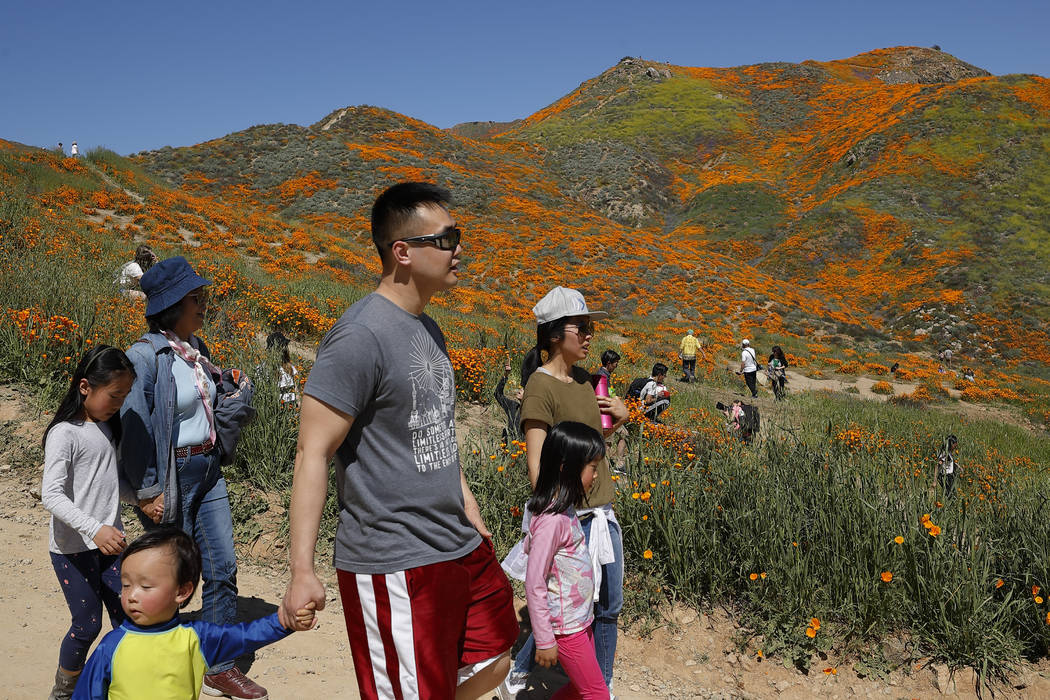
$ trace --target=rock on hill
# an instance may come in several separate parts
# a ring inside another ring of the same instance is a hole
[[[309,126],[259,126],[193,147],[140,153],[137,162],[174,185],[222,197],[232,186],[289,219],[363,222],[374,193],[393,180],[429,179],[451,186],[468,221],[486,231],[486,249],[470,252],[476,307],[494,309],[555,279],[574,279],[624,314],[740,316],[739,301],[723,303],[727,287],[757,311],[743,313],[803,333],[818,327],[899,342],[930,340],[989,354],[1050,351],[1048,296],[1050,257],[1045,221],[1050,205],[1050,81],[1037,76],[994,76],[936,49],[897,47],[830,62],[779,63],[723,68],[695,68],[627,58],[527,119],[505,124],[473,123],[444,130],[377,107],[346,107]]]

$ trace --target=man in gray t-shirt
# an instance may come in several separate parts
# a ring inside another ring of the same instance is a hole
[[[481,537],[465,514],[454,422],[454,377],[441,331],[428,315],[412,315],[379,293],[372,293],[349,308],[323,340],[303,393],[355,418],[335,457],[339,491],[342,503],[335,547],[335,567],[357,573],[388,573],[461,557],[478,547]]]
[[[323,339],[304,391],[290,512],[291,578],[282,606],[287,610],[325,606],[325,591],[314,570],[314,550],[327,490],[329,461],[335,458],[340,508],[334,556],[360,697],[478,697],[497,686],[509,669],[509,650],[518,634],[512,590],[495,557],[478,506],[462,474],[455,437],[453,372],[440,328],[423,311],[432,295],[456,285],[461,235],[447,209],[448,192],[427,183],[402,183],[385,190],[372,208],[372,235],[384,268],[378,290],[352,305]]]

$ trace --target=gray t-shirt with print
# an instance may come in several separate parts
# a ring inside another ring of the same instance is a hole
[[[338,569],[365,574],[389,573],[461,557],[479,546],[480,536],[465,515],[454,421],[454,376],[441,330],[428,315],[414,316],[375,292],[351,305],[320,343],[317,358],[303,392],[355,418],[350,431],[335,455],[340,508],[334,560]]]

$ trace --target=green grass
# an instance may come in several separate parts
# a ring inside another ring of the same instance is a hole
[[[555,146],[583,140],[608,140],[636,144],[648,144],[657,151],[670,152],[685,145],[698,143],[706,139],[723,138],[744,129],[744,122],[741,113],[745,107],[736,98],[723,94],[707,81],[676,77],[667,80],[639,82],[595,109],[593,101],[556,115],[525,129],[522,134],[531,139],[540,138],[546,144]]]
[[[983,422],[962,423],[949,415],[830,396],[794,396],[765,415],[766,436],[751,448],[696,434],[690,448],[668,448],[652,437],[634,441],[628,479],[621,481],[616,511],[624,530],[629,618],[651,615],[654,602],[671,598],[700,606],[721,604],[736,608],[752,631],[751,644],[805,669],[823,648],[866,659],[887,636],[903,633],[913,638],[915,656],[932,655],[953,664],[973,666],[990,678],[1007,672],[1025,656],[1045,654],[1050,637],[1046,605],[1035,603],[1030,587],[1050,581],[1050,546],[1041,533],[1050,484],[1046,468],[1050,444],[1023,431]],[[465,456],[465,469],[503,553],[521,536],[507,514],[524,503],[524,457],[513,458],[481,435]],[[949,430],[959,435],[964,469],[959,497],[946,501],[933,487],[932,467],[937,441]],[[1001,464],[1013,471],[984,492],[979,477]],[[927,512],[942,532],[934,538],[920,521]],[[823,624],[814,640],[804,634],[812,616]],[[853,446],[839,436],[851,429],[866,437]],[[1000,450],[1009,457],[997,465],[988,463],[988,452]],[[714,428],[721,419],[709,414],[698,427]],[[683,415],[690,402],[682,393],[675,414]],[[997,502],[977,500],[979,493],[994,494]],[[891,583],[882,582],[883,571],[894,574]],[[706,402],[704,388],[693,395]]]

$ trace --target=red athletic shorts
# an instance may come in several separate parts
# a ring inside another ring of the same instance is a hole
[[[398,700],[455,698],[458,668],[500,656],[512,647],[519,630],[513,603],[513,591],[496,558],[491,543],[485,540],[473,551],[462,558],[387,574],[358,574],[338,569],[338,581],[360,695],[364,700],[394,698]]]

